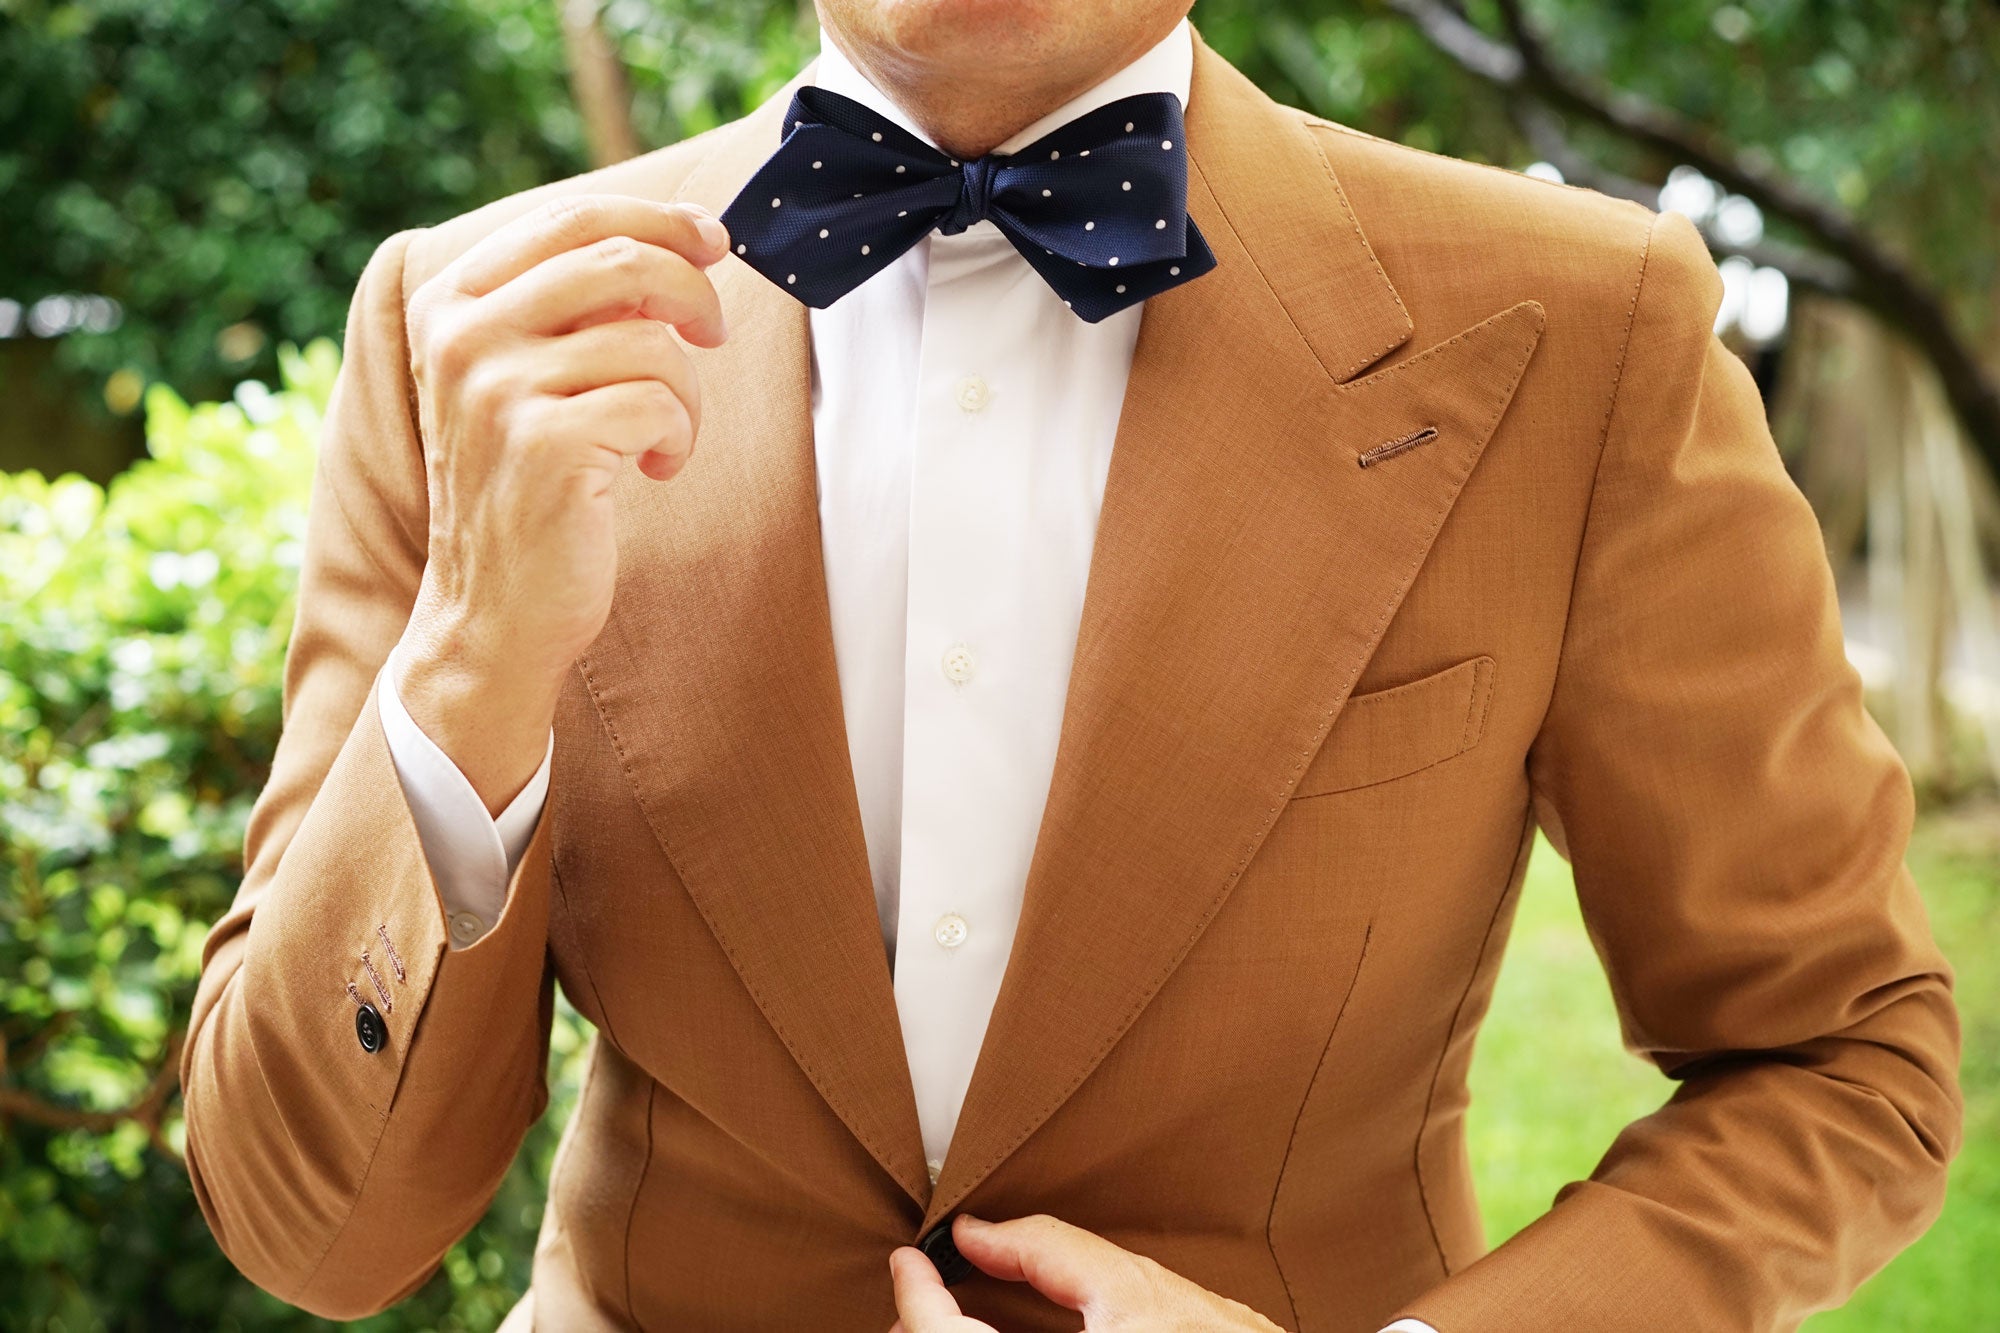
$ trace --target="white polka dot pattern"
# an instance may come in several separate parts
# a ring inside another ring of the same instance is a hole
[[[824,88],[809,85],[795,92],[783,141],[723,214],[739,258],[810,306],[825,307],[875,274],[932,230],[951,236],[983,220],[993,223],[1079,318],[1092,322],[1210,271],[1216,259],[1186,211],[1187,168],[1179,98],[1163,91],[1125,97],[1079,116],[1014,154],[990,154],[961,164],[863,105]],[[767,198],[770,208],[751,208],[746,201]]]

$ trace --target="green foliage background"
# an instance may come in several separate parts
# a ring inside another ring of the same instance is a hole
[[[75,1114],[115,1112],[141,1098],[186,1019],[203,931],[235,892],[243,824],[271,754],[315,430],[337,363],[335,336],[358,269],[381,237],[581,167],[581,146],[550,0],[0,0],[0,299],[74,291],[113,295],[127,314],[118,330],[63,339],[62,361],[89,385],[121,369],[143,375],[149,456],[103,490],[80,479],[0,474],[0,1090]],[[1966,328],[1992,336],[2000,282],[2000,8],[1981,0],[1544,0],[1530,6],[1562,61],[1682,111],[1856,213],[1949,294]],[[209,1239],[185,1182],[172,1103],[160,1123],[65,1129],[0,1106],[0,1329],[316,1328],[236,1276]],[[1493,1241],[1530,1219],[1663,1089],[1624,1055],[1559,861],[1543,846],[1475,1070],[1474,1147]],[[1912,853],[1966,997],[1972,1137],[1945,1221],[1826,1328],[1947,1330],[2000,1328],[1978,1261],[2000,1248],[2000,988],[2000,841],[1943,814],[1926,818]],[[1280,98],[1413,145],[1513,167],[1530,160],[1495,94],[1464,75],[1378,0],[1202,0],[1194,15],[1208,41]],[[816,43],[791,0],[608,0],[603,21],[628,61],[641,137],[661,144],[734,116],[794,72]],[[417,1296],[364,1329],[491,1329],[524,1285],[555,1133],[568,1112],[585,1028],[565,1009],[555,1031],[553,1103],[486,1217]],[[1578,144],[1626,174],[1658,180],[1669,165],[1575,127]],[[1540,1075],[1556,1046],[1575,1076],[1552,1088]],[[1467,0],[1466,11],[1493,27],[1490,0]]]
[[[281,397],[246,392],[258,421],[237,404],[190,410],[163,386],[149,406],[156,460],[124,475],[109,496],[80,478],[46,482],[37,473],[0,479],[0,604],[12,609],[0,638],[0,827],[7,853],[0,917],[0,960],[10,1084],[50,1100],[106,1109],[131,1103],[169,1055],[169,1033],[183,1024],[205,927],[234,891],[243,825],[277,733],[279,679],[318,394],[336,358],[326,345],[293,365],[302,387]],[[109,1134],[55,1133],[16,1118],[0,1149],[0,1292],[81,1328],[96,1296],[111,1310],[179,1305],[223,1278],[197,1222],[187,1217],[179,1166],[130,1121]]]
[[[235,894],[244,826],[278,736],[283,645],[288,637],[318,422],[339,361],[332,342],[283,355],[281,388],[244,383],[230,401],[190,407],[164,385],[153,388],[147,403],[150,456],[102,489],[82,479],[0,474],[0,692],[0,1028],[9,1086],[51,1104],[111,1111],[132,1105],[186,1023],[204,931]],[[168,1116],[157,1149],[133,1121],[105,1133],[49,1127],[16,1115],[0,1143],[0,1327],[64,1329],[293,1329],[325,1326],[250,1287],[212,1244],[180,1164],[178,1116]],[[583,1030],[567,1011],[553,1035],[554,1110],[535,1131],[489,1213],[422,1293],[366,1329],[493,1328],[524,1287],[556,1130],[568,1113]]]

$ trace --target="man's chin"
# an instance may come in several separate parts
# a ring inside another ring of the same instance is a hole
[[[1079,18],[1062,0],[824,0],[824,9],[833,10],[844,31],[868,33],[873,41],[901,53],[907,59],[936,70],[951,69],[984,79],[1006,69],[1031,67],[1070,45],[1065,35]]]

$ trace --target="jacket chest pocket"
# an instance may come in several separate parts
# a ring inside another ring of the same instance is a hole
[[[1294,801],[1385,782],[1423,770],[1474,747],[1483,733],[1494,683],[1495,660],[1481,654],[1402,685],[1350,696],[1294,791]]]

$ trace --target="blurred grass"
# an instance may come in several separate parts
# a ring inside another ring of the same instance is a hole
[[[1496,1245],[1544,1212],[1561,1184],[1586,1176],[1623,1124],[1656,1108],[1672,1091],[1669,1080],[1623,1050],[1606,980],[1583,928],[1567,863],[1538,834],[1511,939],[1472,1068],[1468,1131],[1489,1242]],[[1966,1143],[1953,1167],[1946,1209],[1934,1228],[1860,1289],[1846,1307],[1808,1320],[1807,1333],[1989,1333],[2000,1328],[2000,1288],[1991,1267],[2000,1257],[2000,806],[1989,802],[1920,816],[1907,858],[1928,903],[1933,926],[1957,973],[1957,995],[1965,1027]]]

